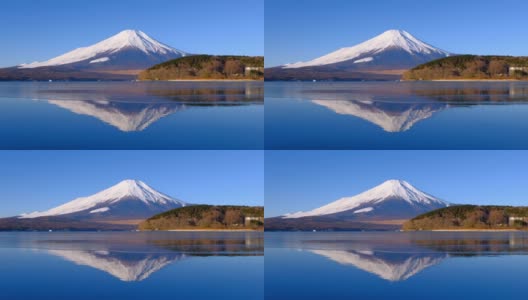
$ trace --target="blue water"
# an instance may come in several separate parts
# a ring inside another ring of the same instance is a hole
[[[194,233],[172,232],[143,233],[129,232],[97,233],[0,233],[0,289],[2,299],[196,299],[264,299],[263,283],[264,253],[262,233]]]
[[[263,82],[50,82],[0,82],[0,149],[262,149],[264,128]]]
[[[305,233],[267,232],[265,236],[266,257],[265,262],[265,285],[266,299],[461,299],[516,299],[524,292],[525,288],[522,282],[528,268],[528,233],[517,232],[513,233],[402,233],[398,232],[382,233],[351,232],[331,233]]]
[[[525,135],[528,130],[528,82],[315,82],[265,82],[265,141],[266,149],[524,149],[528,148],[528,140]]]

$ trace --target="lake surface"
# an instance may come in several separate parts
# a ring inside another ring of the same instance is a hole
[[[135,232],[117,232],[67,233],[53,232],[27,233],[0,233],[0,288],[2,299],[186,299],[263,299],[264,246],[263,233],[255,232],[156,232],[149,233]]]
[[[264,110],[263,103],[263,82],[0,82],[0,149],[262,149],[263,145]]]
[[[528,82],[265,82],[265,139],[266,149],[524,149],[528,148],[528,140],[525,135],[528,130]]]
[[[394,232],[344,232],[336,233],[328,232],[320,233],[306,232],[302,233],[266,232],[265,237],[266,256],[265,263],[265,285],[266,299],[449,299],[516,299],[525,292],[524,282],[528,265],[528,233],[518,232],[497,232],[493,233],[469,232],[418,232],[414,233]]]

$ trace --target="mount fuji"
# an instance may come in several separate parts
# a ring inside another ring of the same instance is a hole
[[[355,46],[342,48],[330,53],[309,61],[286,64],[278,67],[268,69],[267,78],[272,79],[354,79],[368,78],[391,79],[398,78],[406,70],[424,63],[451,55],[450,53],[422,41],[404,30],[388,30],[377,36]]]
[[[450,205],[449,203],[424,192],[414,187],[406,181],[400,180],[388,180],[379,185],[355,196],[342,198],[321,207],[312,210],[286,214],[282,216],[268,219],[266,225],[267,227],[277,229],[277,227],[299,228],[303,229],[305,227],[332,228],[333,224],[339,224],[339,227],[353,226],[357,226],[364,222],[369,223],[391,225],[389,228],[394,229],[395,225],[400,225],[405,220],[433,210],[446,207]]]
[[[9,79],[107,79],[116,79],[133,78],[142,70],[160,63],[189,55],[185,52],[174,48],[158,41],[139,30],[124,30],[104,40],[90,46],[78,48],[66,53],[45,61],[21,64],[10,68],[0,69],[0,78]]]
[[[143,219],[168,210],[185,206],[189,204],[182,201],[170,197],[155,190],[140,180],[124,180],[113,186],[90,196],[77,198],[69,202],[43,212],[34,212],[20,215],[18,219],[31,219],[43,217],[66,217],[78,220],[94,220],[98,221],[111,220],[120,220]]]

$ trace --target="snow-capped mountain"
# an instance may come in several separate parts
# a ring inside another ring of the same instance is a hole
[[[379,219],[407,219],[432,210],[449,206],[448,202],[444,201],[417,189],[407,182],[402,180],[388,180],[377,186],[353,197],[345,197],[323,206],[310,211],[287,214],[282,217],[289,219],[293,218],[329,216],[358,220]]]
[[[94,219],[98,220],[107,219],[121,219],[147,218],[159,213],[176,208],[186,206],[187,203],[173,198],[157,191],[141,181],[128,179],[121,182],[109,188],[90,196],[78,198],[59,206],[43,212],[35,212],[27,214],[22,214],[19,218],[23,219],[56,216],[66,216],[79,219]]]
[[[387,132],[402,132],[409,129],[418,122],[429,118],[435,113],[447,108],[449,105],[445,103],[425,103],[421,102],[413,103],[393,103],[369,100],[365,101],[359,100],[312,100],[313,103],[326,107],[338,114],[355,116],[377,125]]]
[[[92,116],[125,132],[142,131],[156,121],[166,116],[186,108],[186,104],[176,103],[128,103],[93,100],[76,101],[62,100],[49,100],[48,102],[77,114]]]
[[[285,65],[281,68],[288,69],[311,67],[333,66],[337,69],[353,69],[360,70],[375,69],[380,70],[403,69],[407,69],[429,61],[449,56],[450,53],[430,45],[416,38],[406,31],[400,30],[388,30],[377,36],[360,44],[350,47],[346,47],[312,60],[305,62],[299,62]]]
[[[27,69],[45,67],[67,67],[68,69],[93,71],[98,70],[127,70],[144,69],[159,63],[188,55],[186,52],[173,48],[150,37],[142,31],[136,30],[124,30],[113,36],[100,42],[90,46],[79,48],[43,62],[36,62],[18,65],[18,69]]]

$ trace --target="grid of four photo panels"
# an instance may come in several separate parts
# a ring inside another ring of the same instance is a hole
[[[19,0],[0,3],[0,300],[60,299],[77,300],[189,299],[242,300],[343,299],[517,299],[526,293],[523,282],[528,270],[528,33],[528,2],[519,0],[369,1],[325,0],[80,0]]]

